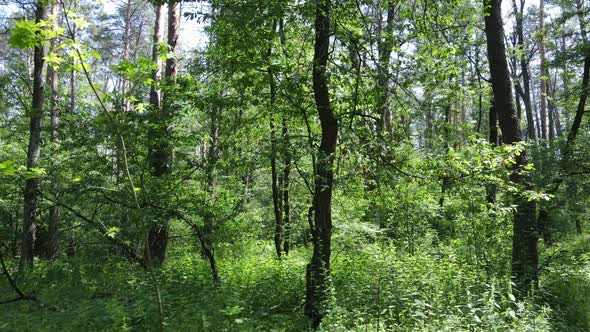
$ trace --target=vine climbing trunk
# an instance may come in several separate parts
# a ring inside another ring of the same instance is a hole
[[[330,264],[332,224],[331,208],[333,177],[333,168],[338,132],[338,122],[331,105],[329,93],[326,67],[328,62],[330,39],[330,14],[331,4],[330,0],[315,0],[315,35],[313,65],[313,87],[315,102],[320,121],[322,137],[315,168],[315,183],[313,205],[314,216],[313,221],[313,252],[311,260],[307,267],[306,278],[306,290],[305,313],[310,319],[313,327],[317,328],[325,314],[330,290]]]
[[[519,122],[514,106],[504,41],[504,34],[502,21],[501,0],[484,0],[485,16],[485,30],[493,96],[493,104],[497,114],[504,144],[513,144],[522,140]],[[512,198],[516,207],[513,221],[512,274],[519,295],[524,295],[529,288],[538,285],[538,240],[536,216],[536,203],[518,194],[514,194]],[[528,177],[524,171],[528,164],[527,151],[522,151],[516,158],[516,162],[512,167],[510,181],[524,190],[528,190],[532,188]]]
[[[32,101],[32,106],[29,116],[29,137],[27,153],[27,170],[32,171],[39,167],[41,148],[42,143],[41,136],[43,112],[45,80],[45,66],[46,48],[45,43],[41,43],[34,48],[34,57]],[[40,183],[40,178],[33,176],[27,179],[25,183],[23,205],[24,205],[23,226],[23,239],[19,266],[21,270],[25,268],[33,269],[33,265],[34,245],[35,241],[38,216],[38,210]],[[35,20],[38,23],[47,19],[46,1],[40,0],[36,3]]]

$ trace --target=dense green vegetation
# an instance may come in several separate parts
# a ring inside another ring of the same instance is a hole
[[[290,1],[214,0],[193,2],[130,0],[116,2],[0,0],[0,124],[0,331],[590,331],[590,235],[587,230],[590,196],[587,103],[590,81],[590,45],[587,28],[590,6],[582,0],[525,1],[331,0]]]

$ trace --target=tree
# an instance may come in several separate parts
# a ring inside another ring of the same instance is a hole
[[[493,94],[493,105],[497,113],[504,144],[513,144],[522,140],[518,118],[513,103],[512,92],[506,55],[501,8],[501,0],[484,0],[485,29],[492,90]],[[516,206],[514,213],[513,226],[512,261],[512,275],[518,290],[525,293],[530,287],[538,285],[538,241],[536,217],[536,205],[534,200],[530,200],[520,194],[516,194],[512,197]],[[511,182],[525,190],[531,190],[531,185],[526,173],[528,164],[526,150],[522,150],[516,158],[516,162],[513,166],[510,178]]]
[[[321,143],[318,153],[315,171],[315,186],[313,202],[313,252],[311,260],[307,267],[306,282],[306,293],[305,312],[312,322],[314,328],[318,327],[324,315],[330,291],[330,266],[332,223],[331,206],[334,175],[333,170],[338,133],[338,123],[331,105],[328,84],[327,69],[330,41],[330,18],[331,0],[315,0],[315,36],[313,66],[313,88],[317,112],[320,119],[322,134]]]
[[[527,135],[529,139],[534,140],[536,136],[533,115],[533,110],[531,104],[530,81],[529,68],[526,59],[527,49],[524,44],[523,22],[525,0],[520,0],[520,8],[517,7],[516,0],[512,0],[513,14],[514,12],[516,23],[516,30],[518,51],[523,84],[524,89],[517,83],[516,85],[518,94],[520,94],[524,102],[527,122]]]
[[[32,102],[31,111],[29,117],[30,121],[29,126],[29,138],[27,154],[27,170],[33,173],[25,182],[24,195],[23,241],[22,246],[20,268],[33,268],[34,245],[38,220],[38,213],[40,182],[38,175],[33,174],[39,166],[42,142],[41,138],[42,122],[44,111],[45,64],[46,48],[45,44],[38,41],[34,48],[34,56]],[[47,8],[45,2],[40,0],[36,3],[35,18],[36,24],[47,19]]]
[[[51,127],[50,136],[51,143],[53,144],[52,151],[54,155],[58,153],[59,137],[59,114],[60,112],[58,103],[59,99],[59,78],[57,69],[50,66],[48,70],[49,83],[50,87],[50,103],[49,107],[50,115],[50,123]],[[46,256],[51,259],[55,258],[58,252],[58,241],[60,229],[60,210],[58,205],[55,204],[50,207],[49,215],[48,239]],[[53,17],[53,30],[57,32],[59,24],[59,14],[60,10],[59,3],[55,3],[50,10]],[[53,169],[54,174],[51,183],[51,191],[54,196],[59,196],[58,187],[57,170]],[[53,39],[51,43],[51,52],[57,52],[57,40]]]
[[[168,1],[168,32],[167,41],[171,54],[168,55],[165,65],[164,82],[168,92],[163,93],[161,109],[155,109],[156,113],[156,120],[157,132],[155,141],[156,145],[152,150],[150,158],[154,176],[164,178],[170,174],[172,165],[172,147],[169,141],[171,119],[174,115],[172,92],[175,84],[178,71],[178,64],[177,57],[174,53],[178,48],[178,43],[180,28],[180,3],[174,0]],[[164,221],[152,226],[149,232],[148,241],[151,254],[151,257],[163,263],[165,258],[168,240],[168,222]],[[154,32],[154,41],[158,38]],[[155,90],[152,94],[155,102]],[[155,24],[159,24],[158,20]]]

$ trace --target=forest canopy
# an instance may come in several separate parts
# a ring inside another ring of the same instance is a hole
[[[590,331],[590,236],[588,230],[590,191],[590,128],[587,119],[590,76],[589,3],[584,0],[270,0],[151,1],[147,0],[0,0],[0,331]]]

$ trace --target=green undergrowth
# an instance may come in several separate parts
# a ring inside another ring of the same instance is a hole
[[[589,278],[587,240],[578,239],[546,252],[547,256],[557,252],[543,276],[542,287],[535,301],[517,302],[510,292],[510,284],[506,278],[489,276],[485,272],[465,263],[442,247],[437,253],[419,252],[411,254],[396,251],[394,247],[377,242],[333,252],[333,278],[332,302],[321,329],[327,331],[574,331],[588,331]],[[281,260],[276,259],[270,242],[250,241],[246,243],[227,245],[218,249],[222,284],[217,288],[212,285],[207,263],[190,242],[174,245],[168,260],[158,273],[167,331],[304,331],[309,328],[303,313],[305,267],[310,253],[305,249],[297,249]],[[63,257],[51,264],[39,260],[35,274],[18,278],[24,290],[35,289],[40,302],[21,301],[2,305],[0,312],[0,331],[157,331],[159,324],[155,287],[151,275],[104,251],[90,257],[69,258]],[[3,279],[0,285],[2,299],[14,296]]]

